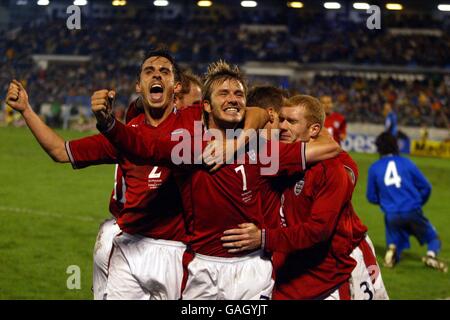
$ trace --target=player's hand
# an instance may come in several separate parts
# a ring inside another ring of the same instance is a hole
[[[210,141],[203,151],[202,156],[203,161],[206,165],[211,167],[209,171],[210,173],[217,171],[220,167],[229,162],[234,157],[236,146],[235,140],[225,139],[215,139],[217,140]]]
[[[101,128],[107,128],[111,125],[114,120],[113,112],[112,108],[116,93],[112,90],[108,90],[104,89],[104,90],[95,91],[91,98],[91,108],[97,120],[98,126]]]
[[[23,86],[20,82],[14,79],[10,84],[8,90],[6,99],[6,103],[12,108],[17,111],[22,113],[28,109],[31,109],[31,106],[29,104],[28,96],[26,91]]]
[[[240,224],[238,229],[234,229],[226,230],[220,240],[224,242],[223,246],[226,248],[229,248],[228,252],[231,253],[243,252],[241,251],[260,249],[262,241],[261,236],[261,231],[255,224],[251,223],[244,223]]]

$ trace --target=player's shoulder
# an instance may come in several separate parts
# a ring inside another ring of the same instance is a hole
[[[187,107],[176,111],[177,116],[181,118],[187,118],[187,117],[200,120],[201,117],[203,112],[203,108],[201,105],[197,104],[190,106]]]
[[[348,172],[349,170],[356,181],[359,175],[359,170],[357,164],[354,160],[347,152],[343,151],[338,155],[338,158],[344,166],[344,167]]]
[[[310,167],[309,171],[308,169],[310,175],[314,175],[316,178],[329,176],[330,174],[335,175],[345,173],[345,171],[344,167],[342,163],[338,157],[334,157],[326,160],[323,160],[317,163]]]

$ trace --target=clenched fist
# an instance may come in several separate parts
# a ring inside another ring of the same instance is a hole
[[[112,108],[114,99],[116,94],[115,91],[109,90],[104,89],[104,90],[95,91],[91,98],[91,108],[97,120],[98,125],[99,129],[106,129],[114,122],[114,118]]]
[[[29,104],[28,96],[26,91],[20,82],[14,79],[10,84],[8,90],[6,99],[6,103],[12,108],[17,111],[22,113],[28,109],[31,109],[31,106]]]

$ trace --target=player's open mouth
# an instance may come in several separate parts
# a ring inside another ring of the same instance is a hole
[[[153,84],[150,88],[150,98],[152,102],[158,102],[162,101],[163,97],[164,89],[162,85],[160,84]]]

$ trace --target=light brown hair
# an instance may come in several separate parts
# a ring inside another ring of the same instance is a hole
[[[325,113],[324,109],[322,105],[318,99],[312,96],[306,95],[296,95],[287,100],[287,106],[293,107],[296,106],[300,106],[304,107],[306,111],[305,113],[305,117],[309,126],[316,123],[320,124],[323,128],[325,119]]]
[[[248,94],[247,93],[247,86],[244,75],[241,72],[238,66],[231,66],[223,60],[218,61],[210,64],[206,73],[202,91],[203,95],[203,100],[211,102],[211,95],[214,85],[223,83],[227,80],[237,80],[243,85],[244,89],[244,95]]]

